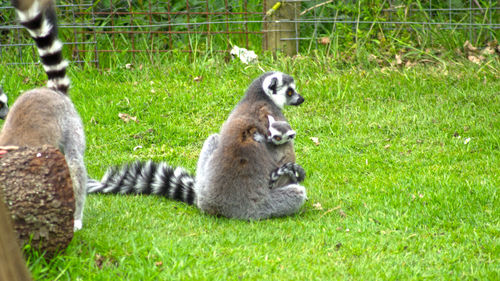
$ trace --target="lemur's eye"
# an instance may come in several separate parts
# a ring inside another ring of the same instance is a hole
[[[288,89],[287,94],[288,96],[292,96],[293,94],[293,90],[292,89]]]
[[[282,138],[280,136],[276,136],[273,138],[277,141],[281,141]]]

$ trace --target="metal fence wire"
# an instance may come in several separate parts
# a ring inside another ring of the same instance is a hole
[[[251,1],[245,0],[176,0],[169,1],[147,0],[69,0],[57,2],[61,38],[68,46],[64,49],[73,62],[95,64],[114,56],[125,55],[153,60],[160,53],[173,51],[188,52],[227,52],[235,45],[258,51],[288,48],[290,53],[300,53],[336,41],[338,46],[355,44],[362,36],[379,40],[380,34],[398,38],[419,34],[421,38],[430,41],[444,33],[460,33],[464,41],[483,42],[496,40],[500,26],[499,2],[490,0],[423,0],[419,1],[391,0],[288,0],[284,1],[268,0]],[[34,63],[38,60],[35,49],[29,36],[16,21],[16,15],[8,0],[0,0],[0,35],[0,59],[2,65]]]

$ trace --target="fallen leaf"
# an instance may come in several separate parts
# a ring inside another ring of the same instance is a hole
[[[417,64],[415,62],[407,61],[405,65],[405,67],[409,68],[414,66]]]
[[[397,54],[395,55],[396,63],[397,65],[401,65],[402,63],[401,55]]]
[[[125,66],[126,69],[132,69],[133,65],[131,63],[127,63]]]
[[[480,64],[485,58],[482,56],[476,56],[470,55],[469,57],[468,55],[468,60],[476,64]]]
[[[315,137],[310,137],[310,138],[315,145],[317,146],[321,143],[319,143],[319,138]]]
[[[203,78],[202,76],[197,76],[196,78],[195,76],[193,80],[196,82],[201,82]]]
[[[102,269],[102,267],[104,259],[100,254],[96,254],[95,257],[95,262],[96,266],[100,269]]]
[[[384,149],[387,149],[391,147],[391,146],[392,145],[388,144],[384,146]]]
[[[316,210],[323,210],[323,208],[321,204],[322,203],[316,202],[318,203],[314,203],[313,206]]]
[[[137,124],[137,117],[133,116],[129,116],[131,115],[124,113],[120,113],[118,114],[119,118],[120,118],[126,123],[127,123],[131,120],[136,122]]]
[[[30,80],[29,77],[25,77],[23,80],[23,84],[27,84]]]
[[[487,46],[492,48],[495,49],[498,45],[499,47],[498,41],[494,40],[495,41],[491,41],[487,43]]]
[[[331,41],[329,37],[322,37],[319,39],[319,43],[325,45],[330,44]]]
[[[486,55],[491,55],[495,54],[495,49],[491,47],[488,47],[484,48],[481,52],[481,54]]]
[[[476,46],[475,48],[468,40],[464,43],[464,46],[463,46],[465,50],[465,51],[470,52],[476,52],[477,50]]]
[[[158,261],[154,263],[156,267],[157,266],[158,268],[158,266],[162,266],[163,264],[163,262],[162,261]]]
[[[342,209],[339,209],[338,212],[340,216],[344,218],[348,216],[347,215]]]

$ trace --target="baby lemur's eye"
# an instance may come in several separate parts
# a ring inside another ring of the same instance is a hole
[[[293,90],[292,89],[288,89],[287,94],[288,96],[292,96],[293,92]]]
[[[273,138],[277,141],[281,141],[281,137],[280,136],[276,136]]]

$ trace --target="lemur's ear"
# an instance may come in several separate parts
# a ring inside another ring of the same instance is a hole
[[[271,79],[271,82],[268,87],[270,89],[273,91],[273,94],[276,94],[276,92],[278,80],[275,76],[274,78]]]

